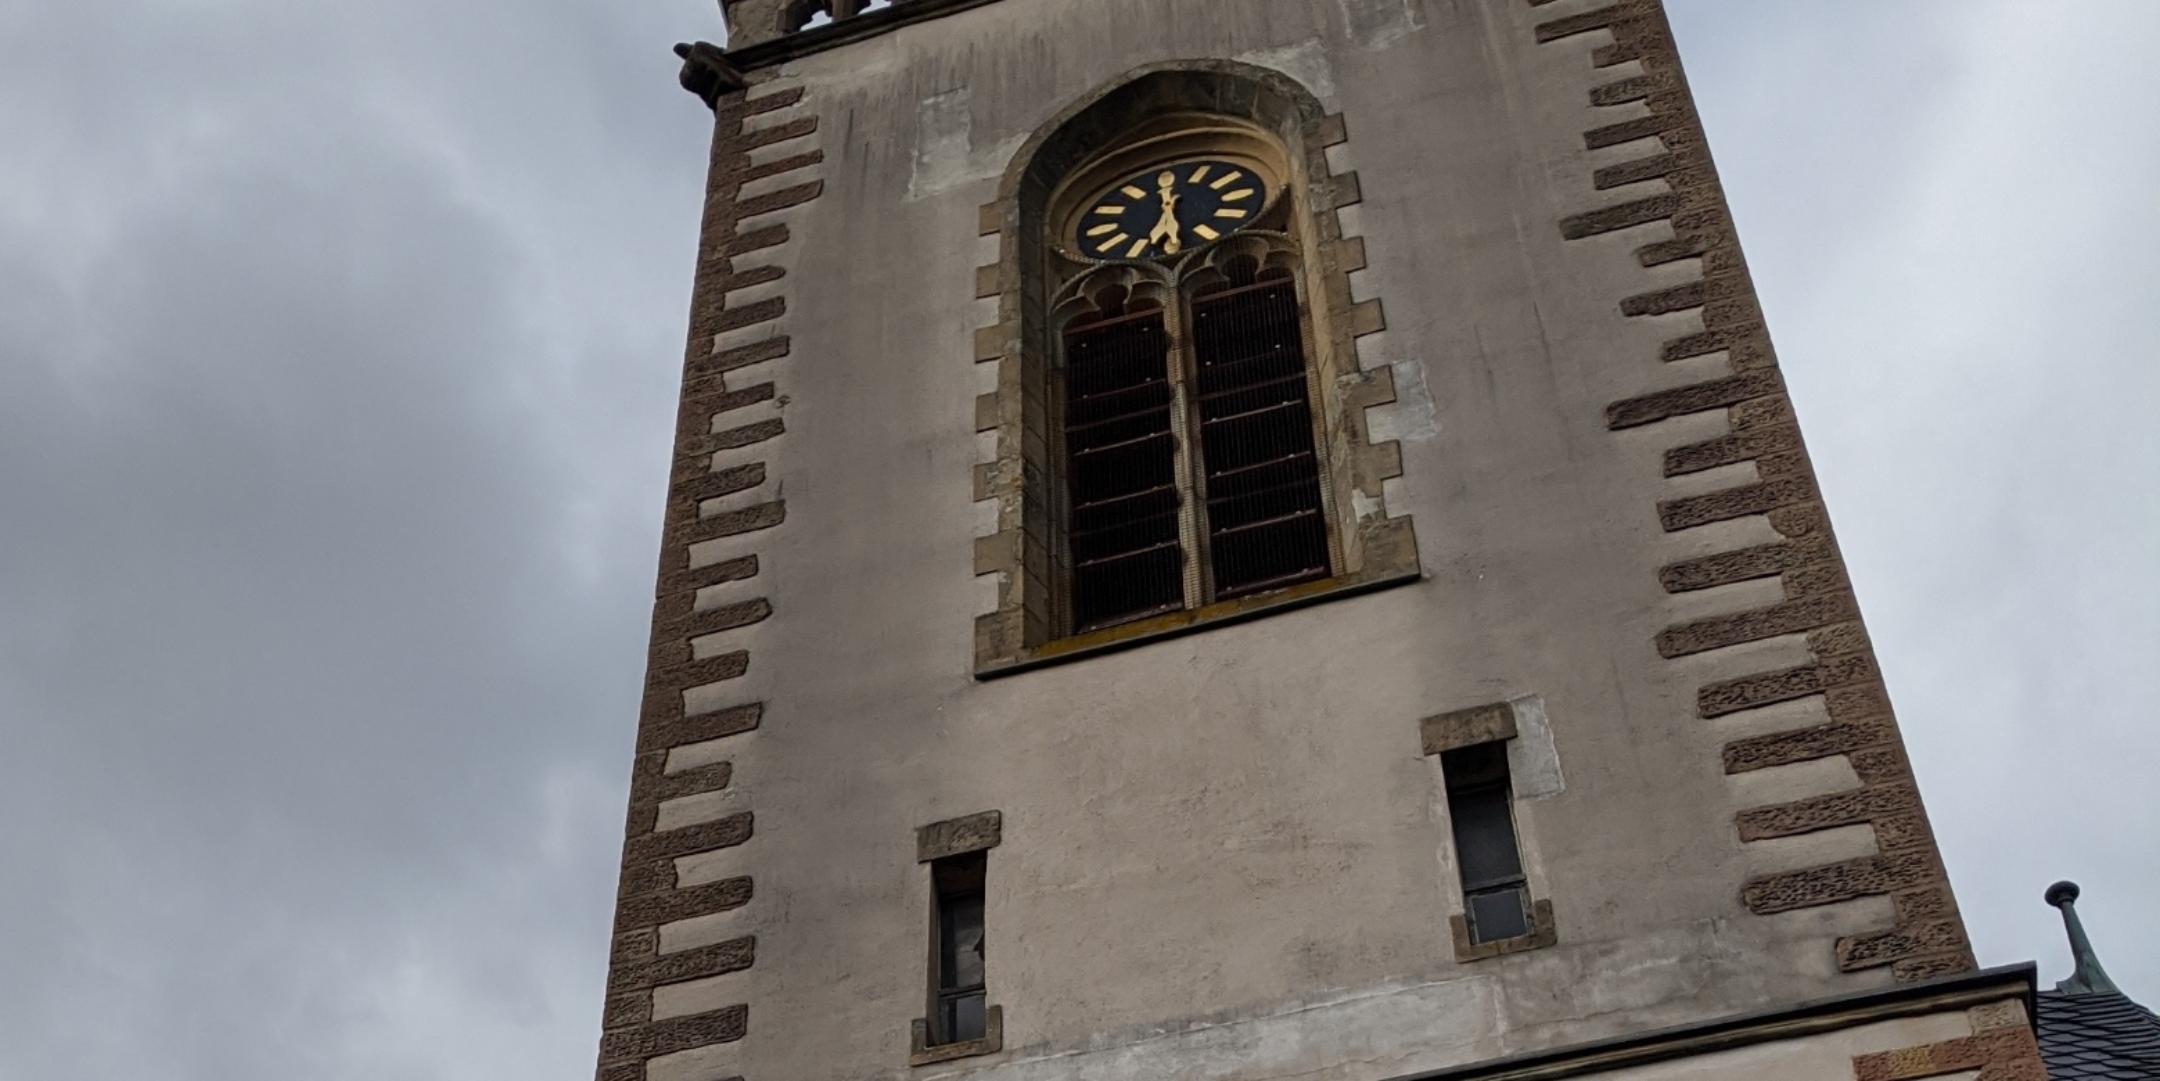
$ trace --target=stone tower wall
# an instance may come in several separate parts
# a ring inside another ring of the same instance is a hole
[[[601,1051],[602,1081],[721,1079],[1386,1078],[1965,970],[1971,958],[1662,14],[1649,0],[905,0],[796,34],[772,0],[737,0],[735,62],[751,85],[719,95]],[[1417,577],[1404,584],[991,680],[978,679],[977,618],[997,611],[1017,569],[1001,557],[1001,382],[1016,269],[1002,186],[1022,152],[1075,104],[1143,71],[1227,65],[1293,81],[1323,110],[1311,129],[1319,158],[1359,374],[1345,382],[1374,506],[1415,523]],[[1461,909],[1433,735],[1505,716],[1526,867],[1546,925],[1525,949],[1481,954],[1450,929]],[[994,1047],[932,1066],[911,1066],[910,1023],[923,1016],[928,887],[917,830],[996,811],[988,868],[989,994],[1003,1021]]]

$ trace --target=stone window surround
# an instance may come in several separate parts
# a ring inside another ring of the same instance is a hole
[[[1455,710],[1422,719],[1419,725],[1423,755],[1436,757],[1447,752],[1488,743],[1513,741],[1519,734],[1513,705],[1504,701]],[[1457,911],[1448,918],[1456,962],[1466,963],[1545,948],[1557,944],[1557,928],[1550,899],[1537,898],[1533,883],[1526,877],[1525,891],[1531,905],[1529,930],[1523,935],[1483,942],[1472,941],[1466,911]],[[1450,889],[1461,904],[1458,885]]]
[[[996,809],[924,825],[917,829],[917,862],[927,868],[932,861],[989,850],[998,846],[1002,839],[1002,813]],[[980,1039],[940,1044],[929,1043],[930,1021],[928,1016],[912,1020],[910,1027],[909,1066],[917,1067],[996,1053],[1003,1049],[1002,1004],[985,1004],[985,1033]]]
[[[1361,368],[1355,341],[1386,327],[1379,300],[1353,301],[1348,274],[1366,267],[1363,238],[1345,238],[1336,211],[1360,200],[1356,173],[1330,174],[1325,149],[1348,141],[1343,117],[1329,114],[1303,86],[1272,70],[1228,61],[1182,61],[1143,67],[1078,102],[1043,126],[1014,158],[995,202],[982,208],[982,232],[1000,236],[1000,262],[978,270],[978,297],[998,299],[998,322],[977,332],[976,361],[997,364],[997,390],[977,398],[977,431],[996,433],[996,457],[974,468],[975,497],[996,503],[997,532],[976,541],[976,574],[997,577],[997,607],[976,621],[975,675],[984,679],[1114,650],[1227,622],[1416,580],[1422,575],[1410,519],[1388,517],[1381,485],[1401,473],[1399,445],[1371,443],[1364,410],[1395,400],[1391,367]],[[1314,404],[1326,434],[1321,453],[1340,563],[1332,578],[1075,635],[1055,633],[1054,493],[1045,387],[1052,344],[1046,273],[1030,269],[1045,267],[1053,194],[1064,179],[1128,133],[1166,116],[1198,113],[1253,123],[1282,144],[1298,205],[1296,220],[1305,265],[1298,285],[1307,310],[1320,398]]]
[[[1153,307],[1167,336],[1165,358],[1171,393],[1174,472],[1180,503],[1179,545],[1186,559],[1181,571],[1186,601],[1175,614],[1213,610],[1216,585],[1203,475],[1208,463],[1196,428],[1201,357],[1195,321],[1203,292],[1230,283],[1234,266],[1249,261],[1257,274],[1278,274],[1294,288],[1300,368],[1307,402],[1313,407],[1327,400],[1321,372],[1312,361],[1316,353],[1302,244],[1284,228],[1298,222],[1298,194],[1285,181],[1290,171],[1274,138],[1250,125],[1207,114],[1173,114],[1150,123],[1070,175],[1050,198],[1052,233],[1061,248],[1085,225],[1100,190],[1183,160],[1227,162],[1267,194],[1248,222],[1234,233],[1172,256],[1143,260],[1102,260],[1063,253],[1051,256],[1048,337],[1062,353],[1067,331],[1076,324]],[[1325,411],[1310,407],[1306,446],[1313,455],[1328,568],[1322,580],[1335,578],[1343,564],[1337,498],[1329,478]],[[1061,479],[1071,451],[1060,423],[1065,407],[1061,360],[1045,368],[1046,463]],[[1073,583],[1063,518],[1050,531],[1052,575],[1049,622],[1053,635],[1074,619],[1066,591]],[[1063,501],[1052,484],[1052,511],[1063,512]],[[1113,313],[1100,307],[1107,295],[1123,308]],[[1109,624],[1114,629],[1148,621],[1142,618]],[[1067,637],[1089,638],[1099,628]]]

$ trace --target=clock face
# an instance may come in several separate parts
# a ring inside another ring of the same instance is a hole
[[[1222,238],[1257,219],[1268,198],[1263,181],[1250,169],[1224,161],[1197,159],[1152,168],[1110,188],[1082,215],[1073,238],[1077,251],[1092,259],[1127,260],[1172,256]]]

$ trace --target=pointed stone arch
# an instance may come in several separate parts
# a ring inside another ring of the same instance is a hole
[[[1347,141],[1346,125],[1305,86],[1278,71],[1236,61],[1188,60],[1146,65],[1108,82],[1048,118],[1017,151],[1002,177],[996,201],[982,208],[982,233],[999,235],[999,261],[978,274],[978,296],[997,299],[997,321],[977,334],[975,360],[997,366],[997,389],[977,401],[977,431],[996,433],[994,460],[975,467],[975,497],[995,504],[996,532],[977,541],[976,574],[996,576],[996,607],[977,621],[976,672],[987,677],[1195,629],[1208,623],[1418,578],[1418,556],[1410,519],[1388,516],[1381,485],[1402,472],[1397,444],[1371,442],[1364,410],[1394,401],[1392,368],[1360,364],[1356,340],[1385,328],[1379,300],[1354,301],[1349,275],[1365,266],[1363,239],[1344,236],[1337,211],[1360,200],[1357,176],[1330,171],[1326,150]],[[1045,387],[1054,350],[1056,281],[1051,274],[1053,206],[1064,179],[1135,131],[1181,117],[1216,117],[1252,127],[1279,145],[1285,185],[1296,197],[1286,229],[1302,251],[1300,299],[1307,307],[1318,400],[1339,573],[1325,580],[1085,634],[1071,635],[1059,623],[1058,511]]]

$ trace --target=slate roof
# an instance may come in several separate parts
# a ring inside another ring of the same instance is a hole
[[[2062,912],[2076,970],[2053,990],[2035,995],[2035,1031],[2051,1081],[2160,1081],[2160,1018],[2124,995],[2104,969],[2074,906],[2081,892],[2075,883],[2064,881],[2049,887],[2045,901]]]
[[[2052,1081],[2160,1081],[2160,1017],[2119,993],[2072,993],[2049,991],[2036,995],[2036,1028],[2042,1056]]]

